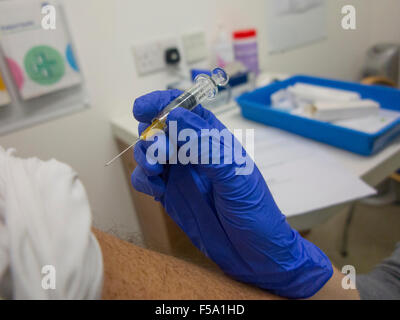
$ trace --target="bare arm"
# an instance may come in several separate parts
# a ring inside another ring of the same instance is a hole
[[[221,299],[262,299],[271,300],[280,298],[262,290],[234,281],[217,270],[209,270],[173,257],[165,255],[138,247],[98,230],[93,230],[102,248],[104,263],[104,276],[103,299],[208,299],[212,300]],[[341,285],[344,275],[334,267],[334,274],[324,287],[310,299],[359,299],[359,294],[357,290],[344,290]]]
[[[334,274],[331,278],[320,291],[316,294],[310,299],[317,300],[359,300],[360,298],[358,290],[354,289],[343,289],[342,284],[342,280],[345,276],[333,265]]]
[[[270,300],[279,298],[267,292],[235,281],[218,271],[212,271],[172,257],[138,247],[95,229],[94,231],[102,249],[104,264],[104,276],[103,299],[212,299],[266,299]]]

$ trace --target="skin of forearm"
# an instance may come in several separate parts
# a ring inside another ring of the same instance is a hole
[[[165,255],[138,247],[98,230],[93,230],[99,242],[103,253],[104,271],[103,299],[139,299],[144,300],[167,299],[176,300],[185,299],[202,300],[206,299],[215,300],[265,299],[270,300],[279,298],[265,291],[232,280],[219,271],[206,269],[173,257]]]
[[[94,229],[93,231],[102,249],[104,266],[104,274],[103,299],[137,299],[144,300],[169,299],[173,300],[188,299],[231,300],[250,299],[264,300],[282,299],[263,290],[234,281],[218,270],[210,270],[176,258],[138,247],[106,233]],[[315,300],[326,300],[339,299],[343,300],[360,299],[358,290],[346,290],[342,288],[342,280],[345,276],[334,266],[334,271],[333,275],[323,288],[310,299]]]
[[[320,291],[317,292],[314,296],[309,299],[314,300],[360,300],[359,292],[355,289],[344,289],[342,286],[342,282],[345,275],[340,272],[337,268],[333,266],[334,273],[331,278]]]

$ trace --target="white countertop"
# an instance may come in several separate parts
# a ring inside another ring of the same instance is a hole
[[[371,186],[376,186],[391,174],[400,168],[400,137],[391,143],[384,149],[375,155],[367,157],[355,154],[338,148],[301,137],[301,139],[305,139],[319,150],[323,151],[330,156],[345,168],[362,179]],[[289,223],[295,228],[299,230],[305,230],[325,221],[329,218],[348,206],[348,204],[340,204],[329,207],[302,214],[292,217],[288,217]],[[113,119],[111,123],[114,136],[127,144],[132,144],[138,137],[138,122],[130,115]],[[224,116],[229,113],[236,112],[232,109],[239,109],[234,102],[229,105],[223,106],[210,110],[228,127],[230,127],[229,123],[224,123]],[[270,75],[266,74],[258,85],[265,85],[273,79],[284,79],[288,75]],[[277,135],[281,132],[286,135],[291,133],[281,131],[280,129],[271,128]]]
[[[394,141],[383,150],[375,155],[368,157],[355,154],[338,148],[314,141],[312,141],[316,148],[320,148],[328,153],[345,167],[372,186],[375,186],[396,170],[400,168],[400,138]],[[127,144],[131,144],[138,138],[138,134],[137,130],[138,126],[138,122],[131,116],[129,116],[116,118],[111,121],[113,134],[117,138]],[[223,114],[216,112],[217,116],[223,121]],[[224,124],[229,127],[228,123]],[[279,129],[273,129],[275,130],[280,131]]]

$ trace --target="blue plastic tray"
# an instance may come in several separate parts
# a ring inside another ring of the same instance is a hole
[[[267,125],[275,127],[309,138],[322,142],[359,154],[367,156],[377,152],[383,148],[393,139],[400,134],[400,119],[384,128],[378,132],[370,134],[339,126],[326,122],[310,119],[271,108],[271,95],[275,92],[299,82],[329,87],[354,91],[359,93],[365,99],[372,99],[380,103],[381,108],[400,111],[400,90],[381,86],[372,86],[308,76],[298,75],[242,95],[236,99],[241,108],[243,116],[248,119],[263,123]]]

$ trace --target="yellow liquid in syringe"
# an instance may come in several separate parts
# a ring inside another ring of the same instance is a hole
[[[141,140],[147,140],[161,131],[164,131],[165,127],[165,121],[156,120],[141,134],[140,139]]]

